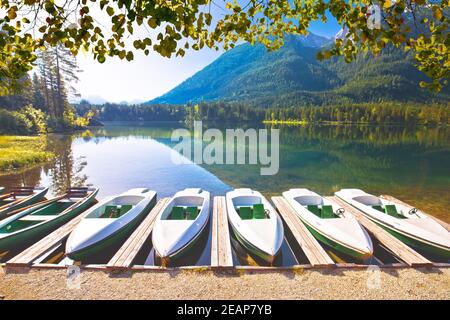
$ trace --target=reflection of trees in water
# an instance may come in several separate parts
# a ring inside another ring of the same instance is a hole
[[[450,132],[446,127],[440,127],[434,128],[420,127],[387,126],[351,125],[308,125],[304,126],[277,126],[280,130],[282,142],[291,144],[300,143],[304,145],[308,143],[317,144],[318,141],[325,146],[329,143],[334,146],[338,144],[345,144],[349,142],[359,142],[373,146],[383,146],[390,145],[411,144],[423,146],[439,146],[448,145],[448,136]]]
[[[0,176],[0,185],[5,188],[10,189],[17,186],[35,186],[39,184],[40,180],[41,171],[41,167],[36,167],[19,173],[9,174]]]
[[[292,187],[305,186],[327,194],[343,187],[352,187],[367,188],[367,191],[387,192],[391,190],[419,188],[440,187],[448,183],[448,168],[443,160],[448,159],[449,151],[448,128],[418,128],[367,126],[300,126],[294,127],[278,126],[280,130],[280,170],[276,176],[260,176],[260,166],[238,165],[232,166],[222,165],[204,166],[210,171],[224,181],[234,186],[251,186],[267,193],[281,191]]]
[[[42,170],[47,175],[50,181],[49,186],[54,194],[62,194],[70,186],[81,186],[85,185],[88,178],[83,171],[87,164],[85,157],[74,158],[72,150],[72,143],[76,136],[74,135],[58,135],[54,134],[47,136],[47,149],[55,154],[55,158],[49,162],[41,166],[36,167],[17,173],[0,176],[0,184],[8,189],[18,185],[35,186],[42,184],[41,177]]]
[[[52,135],[48,137],[48,149],[57,155],[54,160],[44,166],[44,170],[51,180],[53,192],[59,194],[64,192],[69,186],[81,186],[85,185],[88,178],[83,172],[83,170],[87,164],[85,157],[74,158],[72,150],[72,143],[75,138],[75,135]]]

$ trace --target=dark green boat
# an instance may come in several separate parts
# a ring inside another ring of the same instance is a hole
[[[87,209],[95,202],[95,198],[99,189],[77,188],[71,188],[65,195],[42,202],[14,214],[0,222],[0,251],[7,251],[19,248],[24,245],[38,240],[69,221],[73,218]]]
[[[5,194],[0,195],[0,220],[6,218],[10,213],[19,209],[24,208],[31,205],[36,203],[42,200],[46,194],[49,188],[35,187],[16,187],[9,192]]]

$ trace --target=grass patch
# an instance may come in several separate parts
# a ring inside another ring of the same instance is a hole
[[[48,161],[53,158],[53,154],[45,150],[46,146],[46,138],[42,136],[0,136],[0,174],[5,173],[9,171],[21,169]]]

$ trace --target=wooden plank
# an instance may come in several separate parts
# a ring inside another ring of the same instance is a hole
[[[389,201],[391,201],[398,204],[403,205],[411,209],[414,208],[414,207],[392,196],[388,195],[380,195],[380,197]],[[447,223],[431,215],[427,214],[421,210],[420,210],[422,213],[433,219],[446,229],[446,230],[450,232],[450,224]]]
[[[216,233],[217,241],[217,267],[232,267],[233,265],[230,236],[227,213],[226,202],[225,197],[221,196],[222,197],[214,197],[214,205],[213,209],[216,211],[215,215],[217,219],[217,235]]]
[[[366,217],[365,217],[363,213],[356,209],[337,197],[326,197],[330,200],[335,202],[351,214],[371,233],[376,237],[381,244],[404,262],[410,266],[431,266],[433,263],[393,236]]]
[[[290,230],[311,264],[316,267],[330,267],[336,265],[323,248],[297,216],[294,210],[286,200],[282,197],[277,196],[271,198],[281,216]]]
[[[218,254],[218,210],[219,200],[218,202],[219,197],[215,197],[213,203],[213,207],[211,221],[211,266],[214,267],[218,267],[219,265]]]
[[[85,212],[79,215],[61,227],[51,233],[45,237],[6,262],[6,267],[12,267],[27,266],[31,265],[33,261],[56,245],[69,235],[80,221],[89,213],[87,209]]]
[[[155,220],[158,215],[170,199],[168,198],[163,198],[157,203],[147,216],[117,252],[111,259],[107,264],[107,268],[112,269],[117,269],[130,268],[134,260],[138,254],[140,250],[149,237],[152,231]]]

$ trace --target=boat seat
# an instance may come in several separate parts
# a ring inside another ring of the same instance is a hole
[[[105,205],[105,210],[103,215],[100,217],[105,218],[115,218],[119,213],[119,211],[117,207],[118,206],[108,205],[106,207]]]
[[[199,209],[196,207],[187,207],[186,210],[187,216],[187,220],[195,220],[197,217],[199,213]]]
[[[381,205],[373,205],[372,208],[381,212],[385,212],[384,211]]]
[[[307,205],[307,209],[314,214],[320,217],[321,217],[320,210],[318,206],[319,205]]]
[[[385,205],[385,210],[386,214],[387,214],[393,217],[398,218],[406,218],[402,215],[401,215],[398,213],[395,205]]]
[[[248,220],[252,219],[252,208],[250,207],[240,207],[239,210],[239,216],[244,220]]]
[[[253,219],[265,219],[266,217],[264,206],[263,204],[255,204],[253,207]]]
[[[172,209],[170,216],[170,219],[173,220],[184,220],[185,218],[184,209],[183,207],[175,206]]]
[[[331,205],[322,205],[321,212],[321,218],[327,219],[332,218],[336,218],[336,216]]]
[[[133,206],[131,205],[122,205],[120,209],[120,215],[122,215],[126,213],[130,210],[131,210]]]

